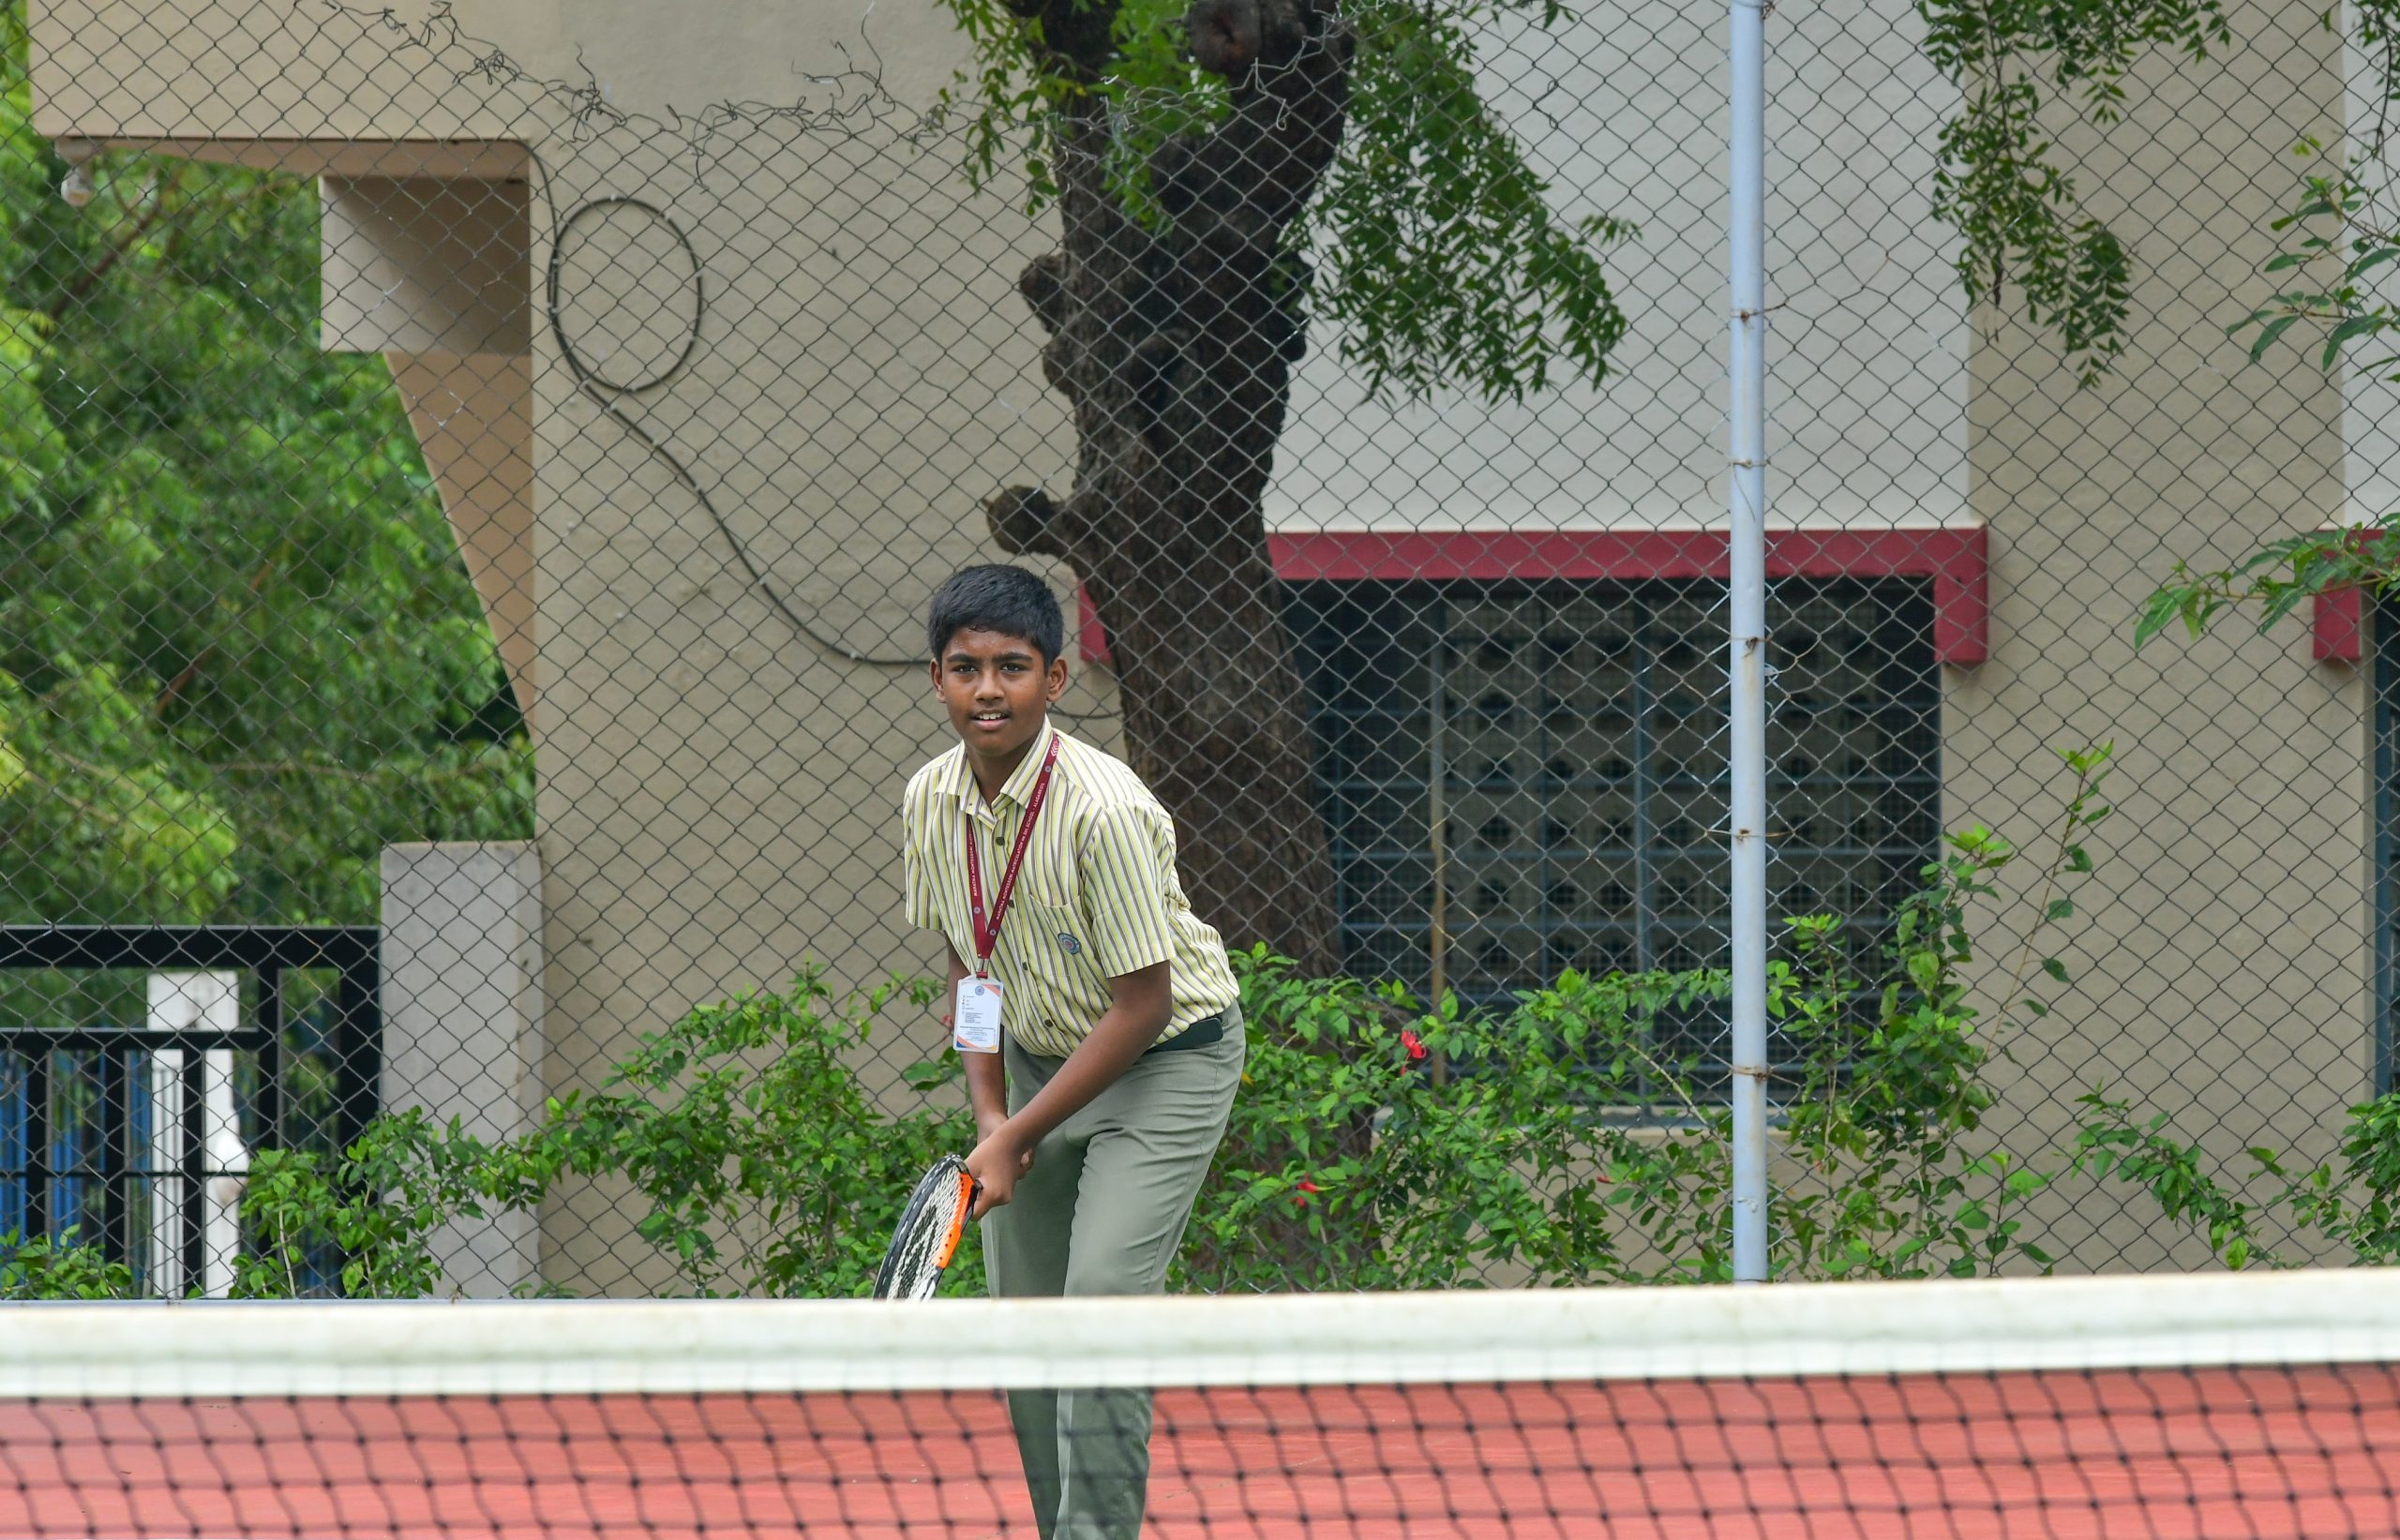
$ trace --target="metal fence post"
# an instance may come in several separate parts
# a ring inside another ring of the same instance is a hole
[[[1732,1271],[1735,1282],[1761,1282],[1767,1277],[1764,1085],[1766,1070],[1765,976],[1766,929],[1764,694],[1764,346],[1766,323],[1763,276],[1763,0],[1732,0],[1730,150],[1731,320],[1730,429],[1731,696],[1729,716],[1731,796],[1732,1101]]]

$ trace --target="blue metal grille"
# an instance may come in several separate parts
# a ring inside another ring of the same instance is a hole
[[[0,1049],[0,1235],[67,1237],[124,1256],[140,1275],[144,1252],[126,1240],[146,1227],[146,1189],[154,1110],[148,1054],[131,1049],[84,1052],[9,1049]],[[38,1152],[32,1145],[38,1129],[46,1136]]]
[[[18,1009],[0,1024],[0,1236],[72,1238],[128,1265],[145,1289],[160,1246],[171,1247],[186,1289],[206,1273],[202,1185],[221,1173],[207,1157],[207,1055],[222,1053],[230,1069],[233,1127],[244,1144],[321,1151],[344,1148],[376,1112],[380,1091],[379,933],[371,928],[0,926],[0,972],[43,975],[65,989],[48,1009]],[[125,1026],[127,1004],[139,1015],[144,974],[197,968],[248,973],[239,1023],[229,1026]],[[158,1053],[175,1051],[164,1072],[180,1075],[181,1126],[163,1155],[153,1130],[161,1114]],[[331,1292],[341,1262],[330,1253],[309,1259],[308,1292]],[[152,1218],[168,1176],[185,1200]]]

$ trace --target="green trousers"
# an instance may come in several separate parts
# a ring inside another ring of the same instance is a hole
[[[1228,1010],[1222,1040],[1198,1048],[1150,1052],[1039,1144],[1032,1168],[1016,1183],[1012,1202],[982,1220],[990,1292],[997,1297],[1160,1294],[1199,1189],[1223,1134],[1245,1056],[1239,1011]],[[1139,1540],[1148,1488],[1151,1396],[1145,1390],[1066,1390],[1013,1391],[1009,1409],[1042,1540]],[[1012,1114],[1047,1084],[1064,1061],[1026,1053],[1011,1039],[1004,1049]]]

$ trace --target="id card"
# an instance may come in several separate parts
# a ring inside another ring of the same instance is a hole
[[[1000,1045],[1002,991],[995,979],[969,975],[958,981],[954,1005],[954,1045],[961,1053],[998,1053]]]

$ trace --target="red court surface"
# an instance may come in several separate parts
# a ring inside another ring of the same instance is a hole
[[[1148,1533],[1168,1540],[1218,1536],[2318,1536],[2400,1534],[2400,1365],[1853,1380],[1172,1391],[1159,1397]],[[650,1536],[975,1537],[1035,1533],[998,1398],[970,1395],[0,1403],[0,1536],[429,1537]]]

